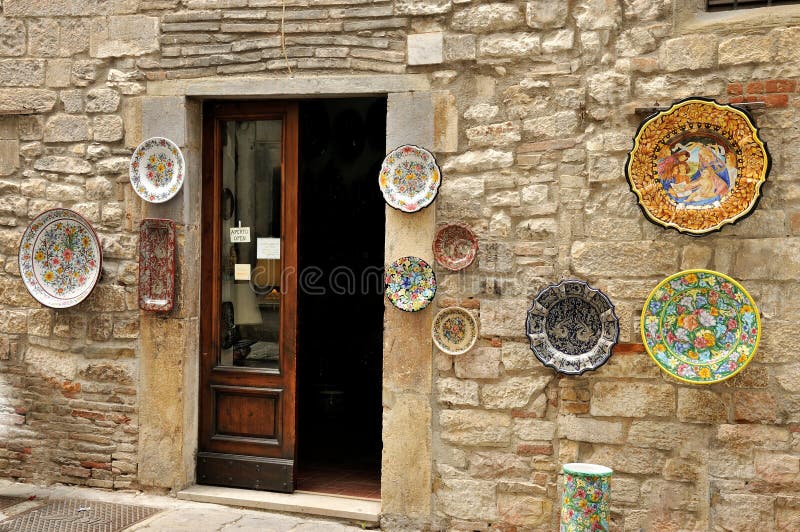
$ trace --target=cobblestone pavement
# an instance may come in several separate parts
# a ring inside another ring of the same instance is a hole
[[[0,511],[0,519],[6,519],[37,506],[47,499],[79,498],[120,504],[150,506],[162,509],[158,514],[125,529],[125,532],[240,532],[246,531],[271,532],[350,532],[363,531],[362,527],[329,520],[261,511],[235,508],[219,505],[178,500],[173,497],[136,492],[110,492],[85,488],[61,486],[44,487],[0,481],[0,496],[34,498]]]

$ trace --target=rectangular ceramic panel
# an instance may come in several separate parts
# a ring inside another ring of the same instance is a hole
[[[165,219],[145,219],[141,222],[139,237],[139,306],[142,310],[164,312],[172,310],[174,302],[175,244],[175,222]]]

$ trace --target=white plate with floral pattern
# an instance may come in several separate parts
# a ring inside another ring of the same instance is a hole
[[[24,284],[34,298],[42,304],[52,308],[66,308],[78,304],[91,293],[101,274],[102,262],[102,249],[96,233],[88,221],[74,211],[67,209],[52,209],[42,213],[33,220],[24,233],[19,247],[19,265]]]
[[[391,207],[408,213],[417,212],[432,203],[436,196],[441,182],[441,172],[432,154],[424,148],[412,145],[403,145],[390,152],[383,161],[379,177],[379,184],[385,200]]]
[[[154,137],[144,141],[137,147],[132,156],[129,167],[130,180],[134,190],[141,198],[152,203],[161,203],[167,201],[177,194],[183,184],[185,172],[185,163],[182,153],[176,144],[170,140],[162,137]]]
[[[468,310],[461,307],[448,307],[438,312],[433,321],[432,328],[432,338],[435,345],[443,352],[450,355],[460,355],[469,351],[475,344],[478,334],[478,324],[476,319]]]

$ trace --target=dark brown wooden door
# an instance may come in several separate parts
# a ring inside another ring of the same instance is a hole
[[[207,102],[204,108],[202,214],[202,274],[200,340],[201,364],[200,387],[200,429],[197,468],[197,483],[291,492],[294,488],[295,445],[298,181],[297,176],[298,112],[296,103],[271,103]]]

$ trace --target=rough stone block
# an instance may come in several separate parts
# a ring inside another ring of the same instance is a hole
[[[524,334],[524,320],[520,322],[520,315],[524,318],[531,303],[525,299],[511,298],[506,298],[501,300],[485,299],[481,301],[481,312],[480,321],[482,334],[488,336],[497,336],[518,338],[520,334]]]
[[[500,352],[500,348],[484,347],[479,347],[464,355],[457,357],[455,361],[455,369],[456,375],[460,378],[495,378],[499,376]]]
[[[45,61],[41,60],[13,59],[2,59],[0,62],[0,86],[13,87],[35,87],[43,85],[45,80]]]
[[[717,37],[712,34],[692,35],[667,40],[662,45],[659,52],[659,66],[669,72],[684,70],[694,70],[712,68],[716,66],[717,60]]]
[[[573,9],[573,13],[577,26],[583,30],[605,30],[614,29],[619,26],[621,19],[621,10],[618,0],[582,0],[577,3]]]
[[[631,84],[629,76],[613,72],[603,72],[605,73],[595,75],[588,78],[588,93],[597,102],[608,105],[613,104],[620,104],[628,101],[630,94]]]
[[[394,2],[395,12],[398,15],[410,15],[414,16],[435,15],[451,12],[452,8],[452,0],[397,0]]]
[[[660,474],[666,461],[666,456],[663,452],[651,449],[637,448],[625,446],[607,446],[595,445],[591,453],[587,458],[588,462],[608,466],[616,472],[635,474]]]
[[[677,416],[680,421],[706,423],[718,423],[727,421],[728,415],[728,409],[727,400],[722,396],[711,391],[691,389],[682,387],[678,391],[678,397]]]
[[[443,48],[444,60],[448,62],[457,61],[465,61],[474,60],[476,56],[477,40],[475,35],[469,34],[462,35],[456,34],[446,34],[444,37]]]
[[[719,45],[718,53],[719,57],[718,60],[720,65],[736,65],[750,63],[768,62],[772,60],[773,54],[773,42],[771,36],[757,36],[749,35],[747,36],[735,37],[721,41]]]
[[[104,142],[114,142],[122,139],[124,132],[123,121],[120,116],[112,115],[95,116],[92,123],[93,133],[93,137],[95,141]]]
[[[674,413],[675,393],[674,386],[666,384],[627,383],[609,382],[599,382],[594,385],[592,394],[590,411],[593,416],[609,416],[632,417],[659,416],[669,416]]]
[[[23,21],[7,18],[3,18],[0,22],[0,55],[5,56],[21,56],[25,55],[26,45],[26,29]]]
[[[478,55],[482,57],[528,57],[534,55],[538,55],[541,51],[541,39],[539,35],[528,33],[515,33],[513,34],[496,34],[480,38],[478,42]]]
[[[703,427],[695,425],[689,425],[673,422],[647,421],[633,421],[628,431],[628,443],[638,447],[650,447],[664,450],[677,448],[700,451],[707,448],[710,442],[711,431]]]
[[[58,156],[45,156],[35,161],[34,168],[40,171],[71,174],[85,174],[91,172],[91,164],[84,160],[72,157]]]
[[[528,26],[535,29],[548,28],[559,28],[564,26],[568,12],[569,5],[564,2],[554,2],[550,0],[534,0],[526,3],[526,21]]]
[[[528,419],[523,418],[514,420],[514,433],[518,439],[526,441],[547,441],[552,440],[556,432],[556,423],[552,421],[548,421],[535,419]]]
[[[477,172],[494,169],[511,167],[514,161],[512,152],[491,149],[469,151],[457,156],[448,159],[442,168],[443,172]]]
[[[458,406],[477,406],[479,403],[478,384],[474,381],[452,378],[442,378],[437,381],[438,397],[438,402]]]
[[[576,111],[560,111],[553,114],[524,120],[523,125],[523,129],[528,133],[535,137],[559,137],[568,136],[576,132],[580,122]]]
[[[116,90],[105,88],[98,88],[89,90],[87,97],[86,111],[90,113],[112,113],[118,110],[120,100],[120,95]]]
[[[468,460],[469,464],[469,472],[471,476],[479,478],[487,478],[491,479],[500,478],[515,478],[524,479],[530,476],[531,468],[528,461],[515,454],[503,452],[490,451],[471,453]]]
[[[495,409],[524,408],[531,400],[531,398],[541,393],[552,379],[552,376],[539,376],[537,377],[513,377],[499,383],[491,384],[484,384],[481,389],[481,402],[486,408]]]
[[[785,62],[790,63],[800,61],[800,49],[795,45],[800,39],[800,27],[792,27],[778,31],[778,36],[775,45],[775,58],[776,62]]]
[[[409,34],[407,37],[407,61],[409,65],[422,65],[439,64],[443,62],[443,32],[434,32],[432,33]]]
[[[678,249],[651,241],[623,242],[587,242],[577,241],[572,244],[572,263],[576,273],[588,276],[626,277],[631,276],[649,277],[655,275],[668,275],[674,272],[678,264]]]
[[[451,27],[457,31],[487,33],[513,29],[522,24],[522,13],[517,5],[501,3],[488,3],[457,11],[452,18]]]
[[[99,16],[117,14],[132,13],[136,11],[138,4],[138,0],[5,0],[3,4],[5,16],[24,17],[76,16],[84,17],[89,16]]]
[[[184,97],[141,97],[141,112],[142,138],[149,138],[155,136],[165,136],[181,147],[186,146],[186,106]]]
[[[434,110],[434,140],[431,148],[436,152],[441,153],[451,153],[458,150],[459,127],[458,112],[455,96],[448,91],[437,91],[432,93],[432,99]]]
[[[139,56],[159,49],[159,18],[140,15],[131,15],[129,16],[112,16],[107,19],[96,19],[90,38],[90,56],[99,58],[133,56]]]
[[[509,445],[511,437],[511,415],[506,413],[490,412],[479,410],[445,410],[440,413],[439,422],[442,430],[441,435],[443,440],[457,445],[487,447],[495,447]]]
[[[89,119],[84,116],[75,116],[60,114],[49,117],[45,125],[44,132],[44,138],[45,142],[74,142],[90,139],[89,124]]]
[[[494,520],[497,516],[497,500],[495,484],[493,482],[461,479],[442,479],[441,483],[435,493],[439,508],[448,516],[463,519]]]
[[[19,142],[16,140],[0,140],[0,176],[4,176],[12,174],[19,168],[19,158],[20,154],[19,147]]]
[[[622,422],[613,422],[573,416],[558,416],[558,434],[559,438],[565,438],[569,440],[576,441],[596,443],[602,443],[621,444],[625,440]]]
[[[714,510],[711,525],[715,530],[735,530],[739,532],[763,532],[766,524],[770,529],[774,519],[774,497],[734,493],[720,493],[718,501],[714,505]]]
[[[506,493],[499,493],[497,505],[498,509],[498,514],[501,520],[513,526],[524,527],[539,527],[550,522],[553,504],[551,499],[522,494]]]

